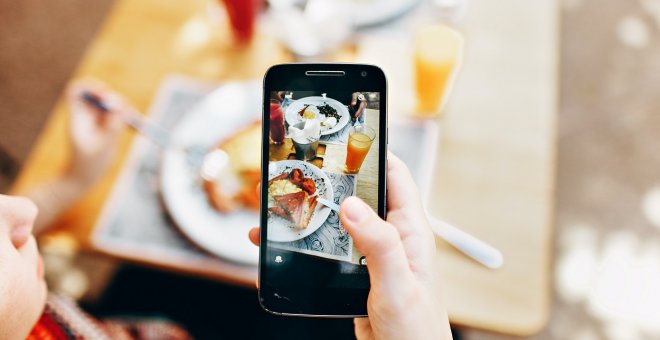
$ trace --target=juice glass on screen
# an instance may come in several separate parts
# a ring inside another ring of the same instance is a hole
[[[462,59],[463,43],[463,37],[459,32],[445,25],[433,25],[421,29],[416,35],[414,60],[415,64],[415,76],[417,99],[417,115],[423,117],[433,117],[439,115],[451,86],[452,81]]]
[[[367,126],[361,125],[357,125],[349,128],[349,137],[347,146],[347,150],[345,168],[345,173],[358,173],[362,164],[370,149],[372,143],[375,137],[375,131]]]
[[[285,135],[284,126],[284,115],[282,109],[280,105],[277,101],[270,101],[270,138],[274,144],[283,144]]]

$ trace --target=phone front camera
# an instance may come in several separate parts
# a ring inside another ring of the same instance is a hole
[[[362,77],[366,77],[367,76],[367,72],[366,71],[362,71],[361,74]]]

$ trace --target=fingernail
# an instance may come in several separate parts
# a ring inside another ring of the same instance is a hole
[[[115,111],[120,109],[121,107],[121,99],[117,94],[113,93],[108,93],[105,97],[104,102],[109,108],[111,110]]]
[[[347,219],[352,223],[356,224],[364,221],[368,218],[370,211],[368,206],[359,199],[354,197],[348,197],[342,206],[344,212]]]
[[[27,242],[31,234],[30,226],[25,224],[20,224],[22,225],[15,226],[12,231],[11,236],[12,243],[17,247],[20,247]]]

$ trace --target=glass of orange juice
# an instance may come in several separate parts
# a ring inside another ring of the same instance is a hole
[[[445,102],[454,77],[462,59],[463,47],[463,37],[459,32],[446,25],[439,24],[423,28],[416,34],[414,59],[415,67],[415,78],[417,98],[417,115],[423,117],[433,117],[438,116]]]
[[[375,132],[372,128],[362,125],[357,125],[349,128],[349,137],[347,147],[346,161],[344,169],[346,173],[355,173],[359,172],[360,168],[370,149],[372,143],[375,138]]]

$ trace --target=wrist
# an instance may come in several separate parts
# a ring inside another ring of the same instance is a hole
[[[84,194],[86,186],[78,180],[67,175],[62,175],[31,189],[30,191],[24,194],[33,201],[39,209],[39,214],[35,222],[34,229],[34,234],[37,235],[43,232],[52,224],[56,221],[59,216]]]
[[[86,176],[82,176],[73,172],[68,171],[63,173],[59,178],[55,179],[51,185],[59,191],[62,194],[68,197],[77,197],[82,195],[86,189],[90,187],[94,180],[89,178]]]
[[[98,172],[92,171],[91,167],[87,164],[80,162],[75,159],[74,158],[57,180],[72,189],[76,189],[81,191],[91,186],[99,179],[100,175]]]
[[[445,340],[452,339],[450,327],[447,314],[443,304],[438,301],[437,296],[434,292],[423,285],[419,285],[408,299],[406,305],[415,307],[403,308],[397,308],[399,314],[392,319],[400,320],[401,324],[397,327],[401,330],[400,338],[423,339],[432,339]]]

